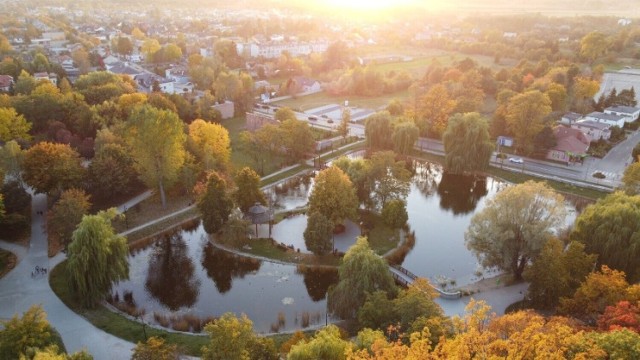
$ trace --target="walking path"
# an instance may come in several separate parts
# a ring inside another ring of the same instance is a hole
[[[48,274],[38,274],[32,277],[36,266],[50,270],[65,258],[62,253],[53,258],[49,259],[47,255],[47,238],[45,230],[45,216],[37,214],[40,210],[46,212],[46,195],[39,194],[32,197],[32,222],[30,247],[21,250],[5,242],[0,242],[0,247],[11,251],[15,250],[18,257],[22,257],[16,267],[0,280],[0,318],[8,319],[17,314],[21,314],[34,304],[41,304],[46,312],[49,321],[61,335],[66,348],[69,353],[85,349],[97,360],[109,359],[120,360],[130,358],[134,344],[130,343],[98,329],[83,318],[72,311],[55,295],[48,283]]]

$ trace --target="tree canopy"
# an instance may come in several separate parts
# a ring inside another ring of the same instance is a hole
[[[212,172],[208,176],[204,191],[200,196],[197,202],[197,206],[202,216],[203,225],[206,232],[211,234],[219,232],[228,219],[233,207],[233,203],[231,198],[227,191],[227,185],[225,180],[216,172]]]
[[[551,111],[551,102],[546,95],[537,90],[531,90],[524,93],[513,96],[509,101],[507,109],[506,119],[510,130],[515,138],[515,147],[526,154],[530,154],[534,151],[533,144],[533,140],[538,133],[544,128],[544,119]]]
[[[244,315],[238,318],[231,313],[226,313],[217,319],[207,324],[204,328],[209,337],[209,343],[202,347],[202,359],[207,360],[244,360],[253,359],[274,360],[278,359],[273,341],[271,339],[259,337],[253,333],[253,323]]]
[[[307,220],[307,226],[303,234],[306,246],[312,252],[317,255],[324,255],[332,251],[332,238],[334,226],[332,222],[324,215],[318,212],[315,212],[310,214]]]
[[[459,114],[454,115],[449,121],[446,130],[443,135],[443,140],[445,151],[445,167],[447,171],[455,174],[472,173],[485,171],[488,167],[494,148],[493,143],[490,138],[488,121],[478,113],[468,113],[463,115]]]
[[[85,215],[73,233],[72,241],[67,250],[68,260],[66,268],[71,282],[71,287],[78,301],[84,306],[90,308],[95,306],[110,290],[113,283],[128,279],[129,271],[127,258],[128,254],[128,246],[125,238],[115,234],[111,221],[118,215],[113,208],[107,211],[102,211],[95,215]]]
[[[324,215],[335,225],[342,223],[346,219],[351,218],[355,218],[358,202],[353,186],[348,176],[342,170],[334,166],[328,168],[319,172],[315,178],[315,185],[309,199],[309,213],[318,212]]]
[[[63,190],[78,186],[84,176],[85,170],[82,166],[79,154],[66,144],[61,144],[46,142],[42,142],[35,145],[26,151],[23,162],[23,177],[26,183],[35,189],[39,193],[58,194]]]
[[[479,259],[482,265],[488,267],[495,266],[504,270],[511,271],[514,277],[520,279],[528,262],[536,257],[546,242],[563,222],[566,214],[563,198],[544,183],[529,181],[522,184],[510,186],[499,192],[494,198],[487,200],[485,208],[474,215],[465,234],[466,245]]]
[[[237,206],[244,212],[248,211],[255,203],[266,204],[266,199],[260,187],[261,180],[259,175],[252,169],[248,167],[244,167],[236,173],[234,180],[237,189],[234,192],[234,199]]]
[[[65,191],[61,194],[60,198],[54,205],[48,213],[47,220],[47,229],[49,240],[61,245],[65,246],[71,241],[73,233],[78,225],[82,220],[83,216],[87,214],[91,206],[88,195],[83,190],[77,189],[70,189]]]

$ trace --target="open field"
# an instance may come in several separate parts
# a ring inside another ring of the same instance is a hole
[[[357,107],[377,110],[385,107],[393,99],[398,99],[402,101],[410,98],[411,92],[407,90],[391,94],[387,94],[377,97],[354,96],[350,95],[344,96],[332,96],[323,91],[315,94],[296,98],[292,98],[273,103],[280,106],[285,106],[297,111],[303,111],[315,108],[329,104],[343,104],[346,99],[351,107],[355,106]]]

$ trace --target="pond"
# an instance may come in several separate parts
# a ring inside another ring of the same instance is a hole
[[[221,315],[226,312],[244,313],[253,321],[255,331],[262,333],[292,330],[325,323],[326,305],[326,293],[329,286],[337,281],[337,270],[299,270],[296,266],[279,264],[240,257],[218,249],[211,244],[201,224],[194,229],[177,231],[162,237],[145,248],[134,250],[129,257],[130,279],[119,283],[113,287],[112,293],[122,299],[126,296],[140,308],[145,310],[144,320],[151,323],[162,322],[163,318],[175,323],[186,318],[195,317],[203,319]]]
[[[419,276],[429,278],[432,282],[461,285],[465,285],[496,274],[495,269],[483,269],[474,254],[465,247],[464,234],[474,214],[484,208],[486,201],[509,184],[490,177],[473,177],[444,174],[442,166],[426,162],[415,162],[413,166],[415,173],[412,179],[407,201],[408,223],[411,231],[415,231],[416,239],[415,246],[404,259],[402,266]],[[301,178],[293,178],[268,189],[267,194],[278,209],[292,209],[304,206],[313,187],[313,178],[307,175]],[[300,215],[284,219],[273,227],[272,237],[277,241],[300,248],[302,252],[307,252],[302,235],[306,225],[306,216]],[[351,231],[340,237],[340,251],[352,244],[359,233],[357,225],[348,222]],[[569,227],[575,220],[575,206],[567,202],[568,215],[566,223]]]

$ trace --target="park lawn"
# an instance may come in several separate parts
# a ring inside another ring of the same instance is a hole
[[[366,224],[366,235],[368,239],[369,245],[377,254],[382,255],[393,249],[398,245],[399,237],[399,232],[397,229],[393,229],[384,224],[380,215],[372,212],[362,212],[360,215],[363,223]]]
[[[385,94],[375,97],[358,96],[348,95],[332,96],[323,91],[318,93],[283,100],[273,103],[280,106],[285,106],[297,111],[307,111],[314,108],[331,104],[342,104],[346,101],[349,101],[349,106],[375,110],[381,109],[387,106],[390,101],[394,99],[398,99],[402,101],[409,99],[412,94],[409,90],[402,91],[390,94]]]

